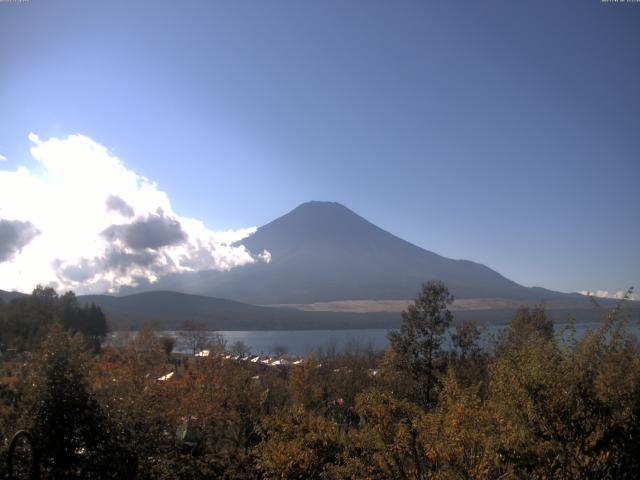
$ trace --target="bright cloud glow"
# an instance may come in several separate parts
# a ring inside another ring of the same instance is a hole
[[[216,232],[209,229],[199,220],[177,216],[173,211],[167,194],[157,188],[156,184],[128,169],[104,147],[85,136],[73,135],[63,139],[51,138],[43,141],[33,133],[28,136],[32,143],[31,154],[44,167],[44,174],[37,175],[23,167],[13,171],[0,171],[0,220],[10,221],[5,227],[29,225],[34,234],[19,237],[23,240],[0,263],[0,289],[29,291],[38,283],[49,284],[61,289],[73,289],[79,292],[116,292],[119,287],[135,285],[144,279],[152,282],[169,273],[212,269],[225,270],[257,261],[270,261],[269,251],[253,256],[243,247],[232,244],[253,233],[256,228],[247,228],[236,231]]]
[[[6,157],[0,154],[0,161],[6,161],[7,159]]]
[[[584,295],[590,295],[596,297],[603,298],[620,299],[624,298],[625,294],[627,293],[626,290],[619,290],[614,292],[610,292],[606,290],[598,290],[593,292],[588,290],[582,290],[577,293]],[[631,300],[636,300],[637,297],[636,294],[632,293],[629,298]]]

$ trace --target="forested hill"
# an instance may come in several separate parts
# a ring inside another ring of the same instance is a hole
[[[213,330],[302,330],[325,329],[397,328],[400,322],[400,312],[359,313],[326,311],[306,311],[289,308],[279,308],[259,306],[211,297],[162,291],[156,291],[119,297],[103,295],[78,296],[79,302],[87,304],[94,303],[102,308],[111,322],[112,328],[138,328],[145,324],[152,324],[159,328],[175,329],[183,320],[194,320],[203,323]],[[503,323],[512,318],[515,308],[454,310],[455,322],[469,320],[481,323]],[[548,316],[556,321],[566,321],[570,315],[574,315],[577,321],[593,321],[601,318],[601,312],[594,308],[577,309],[566,308],[547,308]]]
[[[72,291],[59,295],[53,288],[37,286],[30,295],[20,294],[9,295],[6,300],[0,301],[0,351],[7,347],[19,350],[27,350],[35,348],[51,326],[56,323],[60,323],[66,329],[84,334],[97,351],[109,329],[108,321],[103,311],[97,306],[90,302],[81,303]]]
[[[111,322],[113,328],[129,327],[136,328],[148,323],[164,328],[176,328],[183,320],[195,320],[203,323],[213,330],[326,329],[367,328],[385,328],[394,327],[399,324],[399,315],[395,313],[364,313],[308,312],[285,308],[263,307],[217,298],[163,291],[156,291],[120,297],[101,295],[80,296],[79,301],[85,303],[94,303],[104,310]]]
[[[400,321],[400,311],[372,312],[306,311],[292,308],[279,308],[254,305],[218,298],[165,291],[155,291],[125,296],[93,295],[77,296],[79,305],[97,305],[104,311],[108,319],[111,329],[130,328],[137,329],[146,324],[168,329],[176,328],[185,320],[194,320],[202,323],[214,330],[297,330],[332,329],[396,328]],[[453,308],[455,321],[471,320],[480,323],[505,323],[512,317],[515,310],[514,306],[507,308],[482,308],[461,310]],[[547,304],[547,314],[556,321],[566,321],[571,314],[577,321],[592,321],[601,319],[601,312],[584,301],[580,308],[559,304]],[[0,298],[7,305],[29,295],[21,293],[0,291]],[[634,318],[639,316],[638,302],[627,302],[626,306],[633,309]],[[615,302],[606,299],[602,305],[611,309]]]
[[[12,291],[11,292],[3,290],[0,290],[0,301],[7,303],[16,298],[20,298],[26,295],[23,293]]]

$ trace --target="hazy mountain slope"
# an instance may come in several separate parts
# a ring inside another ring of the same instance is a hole
[[[163,328],[177,328],[183,320],[193,320],[207,324],[211,329],[230,330],[303,329],[383,328],[397,326],[400,315],[388,313],[365,313],[303,312],[292,309],[262,307],[216,298],[163,291],[155,291],[119,297],[104,295],[88,295],[78,297],[81,303],[96,303],[104,310],[115,329],[127,327],[138,328],[146,323]]]
[[[210,297],[162,291],[156,291],[120,297],[101,295],[80,296],[79,301],[83,303],[94,303],[100,306],[108,316],[113,329],[131,328],[136,329],[148,323],[159,329],[177,329],[183,320],[188,319],[204,323],[212,330],[293,330],[383,328],[398,328],[401,318],[399,312],[362,313],[325,311],[304,311],[288,308],[262,307]],[[498,308],[469,310],[454,310],[455,321],[472,320],[481,323],[495,324],[508,322],[513,316],[514,307],[497,306]],[[549,307],[546,312],[556,321],[566,321],[569,314],[575,314],[578,322],[595,321],[601,318],[601,313],[594,309],[587,309],[569,305],[565,306],[557,305],[561,308]],[[639,315],[636,307],[634,317]]]
[[[113,329],[132,328],[139,328],[147,323],[162,329],[177,329],[183,320],[188,319],[204,323],[212,330],[302,330],[325,329],[392,328],[399,327],[401,317],[398,312],[363,313],[326,311],[304,311],[288,308],[263,307],[210,297],[162,291],[150,292],[120,297],[101,295],[80,296],[79,301],[83,303],[95,303],[103,309],[110,320]],[[472,320],[481,323],[504,323],[512,318],[516,304],[508,306],[500,305],[489,309],[485,308],[466,310],[453,309],[455,321]],[[566,305],[559,304],[549,306],[547,312],[555,321],[566,321],[570,313],[576,315],[577,322],[594,321],[601,318],[601,312],[592,308],[586,309],[577,305]],[[634,317],[638,316],[637,306],[635,310]]]
[[[4,302],[9,302],[15,298],[19,298],[25,295],[24,293],[17,292],[13,291],[9,292],[9,291],[0,290],[0,299]]]
[[[272,253],[272,263],[262,270],[270,270],[285,284],[294,287],[302,280],[304,285],[318,291],[301,292],[301,296],[310,295],[327,299],[380,298],[397,298],[403,292],[405,298],[414,296],[422,282],[431,279],[441,279],[459,296],[489,297],[518,294],[522,287],[484,266],[470,261],[448,259],[413,245],[379,228],[340,204],[324,202],[309,202],[298,207],[288,214],[259,229],[256,233],[242,242],[252,253],[266,249]]]
[[[259,229],[256,233],[240,242],[256,254],[268,249],[272,259],[269,264],[257,263],[223,272],[207,271],[190,274],[172,275],[147,288],[173,290],[233,299],[258,304],[306,303],[354,299],[401,299],[414,298],[423,282],[432,279],[443,280],[458,298],[500,298],[536,300],[564,297],[567,295],[539,288],[525,288],[483,265],[469,261],[448,259],[407,242],[379,228],[340,204],[328,202],[308,202]]]

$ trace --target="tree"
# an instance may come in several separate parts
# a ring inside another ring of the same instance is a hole
[[[169,359],[172,352],[175,346],[176,342],[176,338],[169,336],[160,336],[159,341],[160,345],[165,354],[167,359]]]
[[[450,324],[453,316],[447,307],[453,302],[453,297],[444,283],[437,281],[430,281],[422,285],[422,291],[416,300],[402,314],[402,324],[399,331],[391,331],[388,335],[391,347],[397,354],[400,369],[408,372],[415,383],[415,401],[424,406],[432,406],[434,401],[434,391],[437,381],[437,375],[443,371],[445,366],[441,354],[441,345],[446,331]]]
[[[1,309],[0,316],[0,343],[5,343],[19,350],[35,350],[42,339],[54,321],[59,321],[65,329],[84,334],[91,343],[95,352],[99,351],[101,345],[108,331],[108,323],[104,313],[96,304],[80,305],[75,295],[71,290],[60,297],[53,288],[38,285],[31,295],[17,298]]]
[[[487,408],[494,411],[499,431],[497,436],[500,458],[514,469],[516,478],[590,479],[597,478],[640,478],[640,462],[637,453],[640,449],[640,427],[637,421],[640,411],[640,354],[637,341],[624,320],[619,318],[619,311],[614,309],[597,329],[586,334],[571,348],[538,334],[531,336],[528,340],[499,351],[490,365],[491,380]]]
[[[318,409],[326,403],[323,386],[321,382],[319,364],[316,360],[314,355],[310,354],[301,365],[294,366],[290,371],[288,384],[290,395],[294,405],[301,405],[307,410]]]
[[[288,353],[288,349],[286,346],[277,344],[272,347],[272,351],[275,355],[279,357],[287,354]]]
[[[209,346],[211,335],[205,324],[191,320],[184,320],[180,326],[180,337],[188,348],[195,354]]]
[[[545,341],[553,340],[554,330],[553,320],[548,317],[543,305],[537,305],[532,308],[525,306],[519,307],[501,338],[498,339],[498,350],[513,348],[518,349],[527,343],[538,338]]]
[[[73,332],[81,332],[88,338],[96,352],[100,350],[101,345],[105,338],[108,332],[108,323],[105,315],[101,308],[94,304],[80,306],[76,296],[73,291],[69,291],[59,297],[60,309],[60,320],[63,326]]]
[[[506,476],[507,468],[499,464],[496,448],[495,418],[483,399],[478,384],[466,387],[458,382],[456,373],[449,370],[442,387],[436,408],[417,418],[415,422],[419,434],[418,439],[425,449],[432,464],[437,465],[438,472],[432,478],[445,479],[470,479],[479,480],[483,479],[516,478]]]
[[[480,332],[475,324],[470,321],[466,321],[461,324],[456,325],[455,331],[451,337],[452,342],[458,351],[460,358],[464,359],[469,355],[479,350],[478,340],[480,339]]]
[[[424,416],[431,415],[413,403],[406,400],[399,399],[390,393],[373,388],[357,396],[355,410],[359,420],[358,428],[349,430],[344,452],[341,456],[341,465],[336,465],[333,469],[334,475],[328,478],[381,478],[395,480],[438,478],[432,475],[434,466],[430,461],[425,443],[421,439],[419,427]]]
[[[238,340],[232,344],[230,348],[231,353],[235,354],[236,355],[243,356],[248,355],[251,351],[250,347],[243,341],[242,340]]]
[[[88,353],[86,340],[80,335],[70,336],[59,323],[54,323],[43,342],[36,358],[35,367],[28,382],[32,389],[29,420],[44,471],[49,473],[51,478],[64,479],[80,477],[93,479],[124,478],[136,470],[136,460],[121,446],[126,435],[112,423],[90,391],[87,382],[87,375],[91,359]]]
[[[458,381],[465,385],[468,385],[486,380],[486,374],[487,358],[479,343],[481,333],[473,321],[466,321],[455,326],[455,330],[451,336],[451,341],[455,351],[451,352],[449,368],[455,370]]]
[[[226,350],[226,344],[227,346],[226,340],[223,335],[217,332],[209,332],[208,341],[208,347],[212,354],[223,354]]]
[[[268,417],[265,422],[268,434],[256,449],[256,462],[265,479],[283,480],[306,479],[340,478],[340,476],[330,475],[331,466],[336,463],[341,452],[340,437],[337,425],[317,414],[308,412],[298,405],[289,411]]]

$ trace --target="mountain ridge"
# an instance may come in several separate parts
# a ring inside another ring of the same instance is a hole
[[[175,329],[185,320],[192,320],[203,323],[211,330],[260,330],[374,328],[388,328],[398,326],[399,316],[387,312],[371,313],[345,312],[307,312],[286,308],[276,308],[253,305],[220,298],[169,291],[151,291],[123,296],[99,295],[82,295],[77,298],[81,304],[94,303],[102,308],[115,328],[138,328],[145,324],[151,324],[157,327]]]
[[[79,301],[100,305],[117,327],[136,326],[150,322],[174,329],[184,319],[203,320],[210,328],[222,330],[384,328],[398,326],[400,309],[418,294],[422,283],[429,280],[442,280],[457,300],[452,307],[457,320],[471,319],[483,322],[503,322],[508,320],[518,306],[543,303],[556,320],[566,319],[568,314],[579,314],[580,320],[597,318],[588,298],[577,293],[556,292],[540,287],[524,287],[482,264],[466,260],[449,259],[408,242],[382,229],[339,203],[314,201],[305,203],[257,229],[255,233],[233,244],[242,245],[255,255],[267,250],[272,254],[269,264],[261,261],[224,272],[214,270],[169,275],[152,284],[119,290],[118,295],[79,295]],[[0,291],[0,297],[9,300],[21,294]],[[615,300],[598,299],[605,308],[613,307]],[[639,303],[632,301],[631,308],[637,312]]]
[[[337,202],[310,201],[300,205],[289,212],[258,228],[255,233],[234,244],[243,246],[256,256],[266,250],[272,255],[269,263],[260,262],[235,268],[226,272],[206,271],[168,275],[155,284],[136,289],[122,289],[125,294],[143,290],[160,289],[227,298],[253,304],[268,304],[309,303],[341,300],[368,299],[392,300],[414,298],[422,283],[429,280],[442,280],[457,298],[503,298],[541,301],[572,295],[536,287],[524,287],[482,264],[468,260],[453,260],[417,246],[384,230]]]
[[[101,307],[108,317],[112,330],[138,329],[145,325],[151,325],[157,329],[179,329],[183,320],[193,320],[204,324],[211,330],[332,330],[382,328],[397,328],[400,323],[400,310],[406,308],[405,302],[399,301],[383,302],[375,301],[387,306],[390,302],[394,307],[371,310],[366,301],[334,302],[338,305],[295,305],[257,306],[214,297],[193,295],[169,291],[152,291],[123,296],[103,295],[80,295],[77,300],[82,304],[95,304]],[[456,322],[470,320],[482,324],[500,324],[511,320],[515,308],[525,303],[487,299],[478,301],[457,300],[451,307]],[[566,321],[569,314],[575,315],[578,322],[598,321],[602,313],[592,307],[587,297],[580,296],[580,302],[555,301],[546,305],[547,314],[556,321]],[[615,301],[602,299],[601,304],[606,308],[612,308]],[[15,302],[27,294],[12,292]],[[638,314],[638,302],[631,302],[630,307]],[[0,291],[0,298],[7,292]]]

